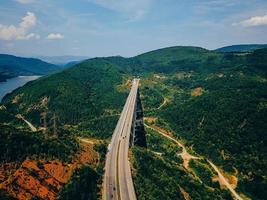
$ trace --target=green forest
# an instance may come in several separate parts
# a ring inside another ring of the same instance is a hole
[[[50,159],[55,158],[66,161],[81,148],[76,140],[78,136],[87,137],[104,141],[105,145],[97,148],[97,152],[101,154],[101,162],[97,169],[92,169],[88,166],[80,169],[72,177],[71,182],[65,185],[62,191],[62,199],[71,199],[75,196],[79,199],[94,199],[99,198],[99,185],[102,180],[105,151],[105,147],[109,142],[130,88],[125,84],[135,76],[140,76],[141,80],[140,92],[145,116],[157,118],[156,125],[172,131],[174,137],[184,142],[185,146],[205,159],[209,159],[228,173],[233,174],[236,168],[238,172],[238,182],[237,191],[253,199],[262,200],[266,197],[267,142],[266,132],[267,126],[267,49],[261,49],[244,53],[240,52],[228,52],[224,53],[212,51],[197,47],[171,47],[150,52],[129,58],[116,57],[95,58],[84,61],[74,66],[57,73],[51,74],[29,83],[6,96],[2,102],[0,112],[0,138],[1,162],[17,161],[22,162],[27,157],[39,159]],[[134,183],[138,199],[171,199],[184,198],[180,187],[194,199],[232,199],[228,191],[219,189],[218,185],[209,178],[214,172],[205,167],[204,163],[191,161],[190,165],[194,172],[205,181],[201,183],[181,166],[182,160],[177,154],[182,149],[148,129],[146,137],[148,145],[147,149],[136,147],[132,148],[132,163],[134,171]],[[16,114],[21,114],[39,130],[33,134],[26,124],[16,118]],[[57,137],[53,137],[53,116],[57,123]],[[90,193],[82,192],[77,194],[77,187],[87,192],[87,188],[92,188]],[[47,134],[41,131],[45,124],[48,128]],[[210,187],[214,187],[216,191],[211,192]],[[167,99],[166,104],[160,105]]]
[[[253,199],[264,199],[267,194],[265,190],[267,181],[265,176],[267,173],[267,159],[266,161],[267,150],[266,146],[267,140],[266,136],[267,112],[266,106],[267,98],[267,79],[266,74],[267,66],[266,62],[267,52],[265,48],[242,56],[242,61],[236,66],[234,61],[231,67],[220,66],[219,63],[215,68],[210,68],[206,70],[182,70],[175,73],[159,73],[164,79],[155,78],[155,76],[146,77],[146,82],[153,82],[149,87],[144,86],[140,93],[143,93],[143,102],[145,109],[145,115],[159,118],[158,122],[159,126],[173,130],[176,138],[183,140],[188,147],[193,146],[195,151],[200,154],[211,160],[228,172],[233,173],[235,168],[239,170],[238,176],[239,182],[237,190],[245,194]],[[153,102],[162,101],[162,97],[167,97],[171,101],[157,111],[158,104],[155,104],[153,111],[150,106],[146,107],[144,105],[150,105],[153,98]],[[202,93],[198,96],[192,96],[192,91],[196,88],[202,88]],[[223,54],[224,57],[232,57],[231,60],[236,60],[235,54]],[[159,93],[156,99],[154,93]]]
[[[18,76],[25,75],[23,76],[30,75],[43,75],[51,73],[57,71],[59,71],[62,67],[51,64],[38,59],[30,58],[17,57],[12,55],[2,54],[0,54],[0,82],[6,81],[6,79],[12,78]]]

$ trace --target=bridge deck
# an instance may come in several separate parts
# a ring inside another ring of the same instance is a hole
[[[118,122],[113,134],[111,142],[109,145],[108,150],[106,157],[105,171],[104,180],[103,198],[106,200],[136,200],[136,197],[133,184],[128,156],[129,143],[130,139],[131,131],[136,104],[137,95],[138,89],[139,79],[134,79],[132,83],[132,87]]]

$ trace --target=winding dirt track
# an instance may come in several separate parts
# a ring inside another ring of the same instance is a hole
[[[235,198],[239,200],[243,200],[243,198],[238,194],[237,193],[232,187],[227,180],[221,173],[217,167],[210,161],[208,159],[208,162],[212,168],[216,171],[219,177],[219,178],[230,191]]]
[[[146,127],[155,131],[167,138],[173,141],[179,146],[183,149],[182,153],[180,154],[182,158],[184,161],[183,166],[187,169],[190,159],[200,159],[199,157],[193,156],[187,152],[187,151],[184,145],[182,144],[177,140],[168,135],[163,132],[152,127],[146,124],[145,125]],[[222,174],[219,170],[217,166],[213,164],[209,159],[208,161],[209,165],[215,170],[218,175],[218,176],[220,180],[229,190],[232,194],[235,199],[240,200],[244,200],[234,189],[227,180]]]
[[[164,96],[164,100],[163,103],[156,109],[161,109],[161,107],[163,107],[168,101],[169,100],[165,97]]]
[[[24,118],[21,114],[17,114],[16,116],[18,119],[22,119],[29,127],[31,130],[31,131],[36,132],[37,130],[31,123]]]

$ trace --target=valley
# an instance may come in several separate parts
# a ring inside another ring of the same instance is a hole
[[[130,58],[116,57],[91,58],[62,71],[50,74],[31,82],[7,95],[2,101],[0,112],[1,139],[0,143],[1,157],[1,168],[0,196],[4,198],[75,199],[104,199],[105,172],[111,167],[107,161],[112,152],[108,144],[114,140],[112,136],[117,124],[120,118],[124,116],[130,129],[132,114],[124,114],[123,109],[135,76],[141,78],[138,83],[144,118],[146,147],[134,143],[128,147],[128,143],[118,140],[125,150],[116,157],[124,156],[124,162],[129,158],[129,166],[137,199],[217,199],[250,199],[263,200],[266,195],[266,153],[267,75],[267,49],[258,49],[248,53],[222,53],[198,47],[185,47],[179,46],[156,50]],[[12,166],[12,170],[6,173],[6,166]],[[124,132],[128,142],[130,136]],[[118,198],[125,194],[120,193]],[[116,148],[120,149],[116,143]]]

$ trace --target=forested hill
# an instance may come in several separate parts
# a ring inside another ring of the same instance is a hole
[[[245,44],[241,45],[236,45],[226,46],[215,50],[218,52],[250,52],[258,49],[267,48],[267,44]]]
[[[244,54],[218,53],[197,47],[171,47],[153,51],[130,58],[116,57],[112,57],[96,58],[87,60],[61,72],[41,79],[29,84],[22,88],[17,90],[3,100],[5,104],[11,102],[15,96],[22,94],[20,100],[22,105],[18,106],[20,112],[25,113],[32,117],[35,122],[40,120],[34,118],[36,115],[36,109],[29,109],[46,97],[49,99],[48,110],[55,110],[63,123],[67,123],[74,124],[80,122],[82,118],[91,118],[103,114],[105,108],[117,110],[123,101],[119,92],[113,89],[117,86],[122,83],[122,76],[138,75],[151,72],[156,73],[164,73],[169,74],[181,71],[193,71],[199,73],[214,73],[226,70],[240,70],[244,69],[257,73],[266,73],[266,61],[267,49],[256,50],[250,54]],[[20,64],[22,69],[26,68],[25,62],[36,62],[40,64],[38,68],[43,74],[55,66],[33,59],[27,59],[17,58],[20,60],[25,61]],[[42,65],[48,65],[47,71],[40,69]],[[37,72],[36,69],[32,69],[31,70]]]
[[[175,138],[182,140],[188,148],[211,160],[228,173],[234,175],[238,178],[238,184],[237,191],[252,199],[265,199],[267,183],[266,175],[267,163],[266,157],[267,147],[267,139],[266,135],[267,123],[267,49],[259,49],[249,53],[218,53],[196,48],[173,47],[144,54],[139,57],[147,74],[143,77],[141,93],[143,97],[146,118],[157,120],[154,125],[173,132]],[[152,193],[155,189],[147,188]],[[153,176],[161,176],[158,174]]]
[[[101,180],[104,164],[104,158],[106,149],[105,140],[111,137],[128,92],[129,86],[127,81],[128,77],[114,65],[108,62],[97,59],[92,59],[55,74],[48,75],[25,85],[4,98],[3,103],[0,107],[0,148],[1,152],[0,161],[5,166],[9,166],[10,162],[15,163],[17,167],[28,161],[28,159],[38,162],[38,167],[43,165],[39,163],[45,162],[52,167],[51,171],[56,173],[55,185],[53,179],[49,180],[49,184],[44,180],[43,173],[48,176],[45,167],[38,169],[38,173],[32,172],[26,179],[44,185],[43,189],[39,192],[39,186],[32,185],[33,189],[37,188],[35,193],[31,192],[30,196],[40,199],[40,193],[43,194],[43,190],[50,192],[59,198],[62,189],[64,194],[62,199],[80,199],[77,195],[87,199],[95,199],[100,192]],[[3,195],[11,195],[16,197],[22,193],[28,192],[28,185],[24,187],[28,182],[17,183],[15,178],[14,181],[7,186],[4,192],[0,185],[0,199],[4,199]],[[37,132],[32,133],[26,123],[16,117],[21,115],[36,127]],[[0,182],[9,178],[10,174],[13,176],[14,167],[10,166],[8,172],[2,176]],[[10,192],[9,188],[15,188],[15,192]],[[2,175],[5,168],[1,168],[0,173]],[[64,184],[56,180],[64,179]],[[80,170],[80,161],[84,163]],[[64,166],[58,164],[58,159]],[[79,169],[72,170],[77,165]],[[24,175],[18,175],[19,181],[22,176]],[[72,174],[71,180],[67,177]],[[86,138],[83,142],[80,138]],[[84,167],[89,170],[84,171]],[[84,172],[81,175],[76,174]],[[67,180],[69,184],[65,184]]]
[[[13,77],[21,75],[42,75],[47,74],[60,69],[58,66],[48,63],[45,62],[39,59],[29,58],[17,57],[12,55],[0,54],[0,81],[2,81],[6,79],[7,78]]]
[[[108,137],[105,131],[96,127],[100,125],[95,121],[90,121],[90,120],[99,118],[101,116],[106,116],[106,129],[110,128],[108,127],[109,121],[112,127],[117,119],[117,115],[122,107],[127,93],[127,88],[124,90],[119,90],[117,87],[123,83],[123,72],[120,72],[116,66],[101,59],[90,59],[92,60],[85,61],[75,66],[56,74],[51,75],[29,83],[4,98],[3,101],[7,108],[14,113],[22,113],[37,126],[40,126],[40,114],[44,112],[52,113],[56,113],[59,123],[63,125],[65,124],[74,125],[78,124],[82,127],[87,125],[93,123],[95,127],[90,127],[94,132],[96,131],[102,135]],[[12,101],[16,96],[18,99],[17,103],[13,105]],[[112,132],[112,128],[108,130]],[[99,123],[103,123],[101,120]]]
[[[3,107],[8,115],[1,116],[0,123],[6,117],[21,114],[39,130],[44,130],[43,116],[46,116],[50,133],[52,129],[52,119],[56,116],[58,128],[73,136],[83,136],[105,140],[110,138],[115,126],[129,90],[131,77],[138,74],[141,78],[140,89],[145,116],[155,120],[154,125],[172,131],[173,137],[182,141],[190,151],[212,161],[226,173],[236,177],[238,181],[236,191],[253,199],[262,200],[266,195],[266,158],[267,90],[267,49],[261,49],[246,53],[221,53],[197,47],[171,47],[153,51],[130,58],[116,57],[95,58],[87,60],[63,71],[33,81],[18,89],[3,99]],[[147,182],[141,181],[137,183],[142,192],[146,193],[149,199],[157,191],[162,192],[162,185],[156,183],[173,183],[174,189],[165,190],[166,194],[177,197],[177,184],[183,186],[191,196],[201,199],[212,199],[204,196],[208,188],[216,189],[214,195],[218,197],[213,199],[225,199],[218,193],[219,187],[213,184],[212,177],[204,172],[200,173],[193,166],[194,174],[203,177],[201,184],[195,179],[197,190],[192,189],[186,181],[179,182],[179,178],[171,178],[175,171],[182,169],[179,159],[170,160],[171,155],[179,155],[170,151],[171,146],[166,146],[162,149],[153,149],[157,152],[167,148],[168,152],[158,152],[163,154],[160,160],[170,167],[170,173],[167,177],[164,169],[147,174],[148,170],[160,168],[153,162],[137,162],[135,167],[145,173]],[[16,133],[15,127],[27,126],[11,118],[2,122],[7,138]],[[158,140],[152,140],[148,138],[148,147],[158,147]],[[138,159],[146,159],[143,149],[138,155]],[[157,159],[157,155],[151,154],[151,160]],[[153,133],[146,137],[155,137]],[[12,147],[17,145],[15,141]],[[18,148],[12,151],[20,151]],[[184,175],[189,172],[183,171]],[[152,188],[150,183],[155,184]]]
[[[237,67],[242,67],[249,68],[253,70],[256,68],[260,69],[265,70],[267,69],[266,57],[267,57],[267,48],[259,49],[246,54],[230,53],[219,53],[201,48],[197,47],[170,47],[153,51],[134,57],[135,62],[131,63],[137,63],[141,66],[141,70],[158,72],[169,73],[182,70],[189,71],[191,70],[203,73],[204,72],[216,72],[219,70],[225,70]]]
[[[252,52],[244,54],[232,53],[221,53],[204,49],[199,47],[181,46],[176,46],[152,51],[130,58],[116,57],[98,58],[114,64],[122,70],[126,71],[132,74],[138,74],[146,72],[171,73],[183,70],[184,71],[196,71],[201,73],[206,72],[216,72],[220,70],[225,70],[234,68],[238,67],[249,68],[252,70],[256,70],[256,68],[266,70],[266,61],[267,49],[262,49],[256,50]]]

